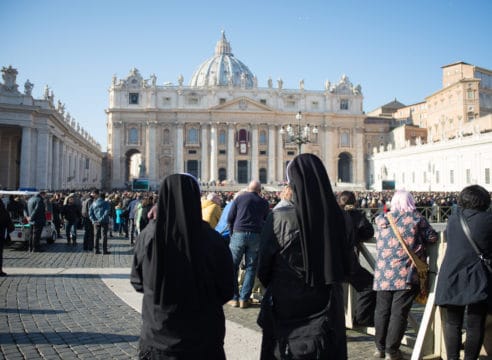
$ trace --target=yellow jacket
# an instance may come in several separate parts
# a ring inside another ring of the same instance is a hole
[[[216,226],[220,218],[222,211],[221,207],[212,201],[207,199],[205,199],[201,201],[202,215],[203,220],[209,223],[213,230]]]

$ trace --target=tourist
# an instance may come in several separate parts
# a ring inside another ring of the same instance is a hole
[[[348,217],[347,224],[352,227],[351,232],[353,234],[350,246],[354,253],[351,272],[347,280],[354,287],[357,292],[357,299],[355,308],[354,325],[374,327],[374,314],[376,303],[376,293],[372,288],[374,278],[372,274],[366,269],[361,266],[359,260],[359,250],[363,242],[373,239],[374,233],[374,228],[362,211],[356,208],[356,198],[354,192],[350,191],[343,191],[338,198],[338,202],[341,208]]]
[[[464,360],[477,359],[484,340],[485,324],[487,313],[487,308],[492,309],[492,275],[483,262],[488,261],[490,267],[492,262],[492,213],[487,211],[491,203],[490,194],[482,187],[478,185],[472,185],[463,189],[459,195],[457,212],[449,218],[446,229],[446,252],[439,272],[435,303],[445,309],[444,326],[445,345],[448,360],[459,360],[462,346],[462,331],[465,322],[464,318],[466,313],[466,341],[464,347]],[[485,260],[481,260],[468,239],[461,224],[460,217],[468,224],[471,238]]]
[[[30,224],[31,230],[31,235],[29,241],[29,246],[28,250],[31,252],[43,252],[40,246],[40,241],[43,228],[46,223],[46,208],[45,203],[46,191],[40,191],[39,193],[29,198],[27,205],[27,210],[28,220]]]
[[[102,241],[103,255],[110,254],[108,250],[108,239],[107,241],[109,222],[110,206],[109,202],[105,200],[105,194],[98,191],[100,190],[94,190],[94,201],[91,206],[89,211],[89,215],[94,227],[95,242],[94,246],[95,254],[100,254],[100,241],[102,236]]]
[[[233,257],[235,280],[234,297],[228,304],[234,307],[247,308],[250,304],[250,297],[254,284],[256,272],[258,253],[260,242],[260,235],[265,219],[269,212],[269,205],[267,201],[260,196],[261,192],[261,183],[253,179],[249,184],[245,193],[237,197],[233,202],[229,211],[227,221],[232,232],[229,246]],[[245,274],[243,283],[240,292],[237,280],[239,268],[243,255],[245,259]]]
[[[402,339],[407,327],[407,318],[413,302],[419,292],[419,280],[417,271],[409,256],[400,243],[397,236],[392,229],[389,218],[393,218],[402,238],[410,249],[422,260],[426,262],[426,248],[427,244],[436,242],[438,238],[436,231],[430,226],[428,222],[416,209],[414,198],[410,193],[404,190],[399,190],[393,195],[388,213],[381,213],[376,219],[376,250],[377,250],[373,289],[377,291],[377,295],[375,315],[375,338],[376,348],[375,357],[396,360],[402,359],[402,355],[399,349]]]
[[[3,250],[6,240],[6,235],[15,230],[15,228],[12,222],[10,215],[5,206],[3,201],[0,198],[0,276],[3,277],[8,275],[3,271]]]

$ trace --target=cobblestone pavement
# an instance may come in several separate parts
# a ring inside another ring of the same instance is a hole
[[[127,279],[132,258],[132,248],[127,239],[111,238],[109,242],[111,255],[96,255],[90,252],[84,252],[80,240],[77,246],[68,246],[63,238],[50,245],[43,245],[45,252],[39,253],[29,253],[18,248],[16,242],[4,249],[4,269],[10,275],[0,278],[0,359],[135,359],[137,351],[141,321],[140,314],[121,299],[104,283],[101,275],[112,269],[126,269],[111,275]],[[373,337],[364,333],[347,330],[348,339],[349,359],[371,359],[374,348]],[[255,331],[261,331],[256,323],[259,306],[243,309],[232,308],[226,305],[224,309],[228,320]],[[241,359],[252,358],[238,354],[228,358]],[[403,347],[403,351],[409,354],[411,350]]]

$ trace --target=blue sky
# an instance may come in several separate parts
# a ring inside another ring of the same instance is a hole
[[[415,0],[411,1],[387,0],[237,1],[111,0],[4,0],[0,2],[0,66],[11,65],[19,70],[18,83],[21,91],[27,78],[34,84],[33,95],[40,99],[46,84],[54,91],[55,99],[65,103],[66,109],[106,150],[106,117],[104,111],[108,105],[108,89],[114,74],[119,78],[125,78],[132,67],[136,67],[145,79],[155,72],[158,84],[176,82],[180,73],[187,84],[198,65],[213,55],[216,42],[224,29],[236,57],[248,66],[258,79],[259,86],[267,86],[268,78],[284,80],[284,88],[298,88],[300,79],[304,79],[306,90],[322,90],[326,79],[336,83],[345,73],[354,85],[361,84],[364,97],[364,111],[370,111],[396,98],[406,105],[422,101],[425,97],[441,88],[441,66],[462,60],[492,70],[492,27],[490,23],[492,1],[486,0]]]

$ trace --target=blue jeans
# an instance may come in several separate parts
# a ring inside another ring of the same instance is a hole
[[[229,246],[233,257],[235,281],[234,282],[234,300],[240,300],[245,301],[249,299],[251,294],[255,279],[258,256],[258,252],[260,243],[260,233],[244,232],[234,232],[231,237]],[[243,283],[240,294],[238,288],[238,281],[237,283],[239,266],[244,254],[245,258],[245,274]]]
[[[67,241],[67,243],[70,243],[70,236],[72,239],[72,244],[74,244],[76,243],[77,235],[77,221],[65,221],[65,229]]]

